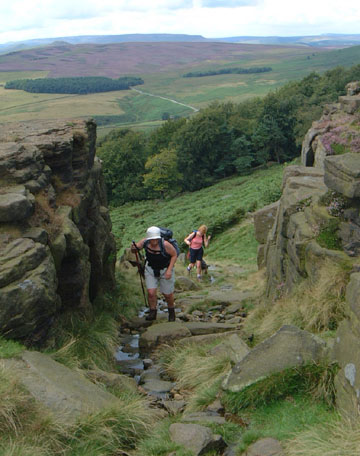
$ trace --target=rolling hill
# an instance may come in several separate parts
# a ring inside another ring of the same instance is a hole
[[[46,46],[0,55],[0,123],[38,119],[81,117],[95,117],[101,125],[111,127],[120,125],[152,127],[165,116],[187,116],[214,101],[229,101],[240,102],[255,96],[262,96],[292,80],[300,79],[313,71],[321,73],[338,65],[351,66],[360,62],[360,46],[334,50],[326,47],[289,46],[201,41],[195,42],[131,42],[100,44],[72,44],[61,42]],[[3,86],[6,81],[25,78],[87,76],[104,76],[115,78],[129,75],[139,76],[145,81],[140,91],[122,91],[85,95],[31,94],[16,90],[5,90]],[[215,71],[225,68],[237,67],[248,68],[265,66],[273,68],[271,72],[254,74],[221,74],[199,78],[183,78],[184,74],[190,72]]]

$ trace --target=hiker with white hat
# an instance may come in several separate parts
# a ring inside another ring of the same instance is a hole
[[[173,245],[162,237],[160,227],[152,226],[147,229],[146,237],[138,242],[133,244],[131,248],[134,253],[137,250],[145,249],[146,262],[145,265],[145,280],[148,296],[148,300],[150,311],[145,320],[156,320],[157,312],[157,288],[160,287],[161,294],[163,294],[168,306],[168,321],[175,321],[174,292],[175,277],[174,272],[174,266],[177,259],[177,253]]]

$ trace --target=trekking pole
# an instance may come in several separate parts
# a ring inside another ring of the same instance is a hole
[[[145,306],[148,306],[146,295],[143,282],[144,272],[142,265],[142,261],[141,254],[134,240],[132,242],[136,250],[135,251],[136,260],[140,279],[141,286],[145,304]]]

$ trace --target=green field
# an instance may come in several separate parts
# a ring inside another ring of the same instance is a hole
[[[143,78],[145,82],[141,89],[156,96],[151,96],[130,91],[121,91],[82,95],[32,94],[15,90],[6,90],[2,87],[6,81],[14,79],[47,77],[48,71],[0,72],[0,123],[15,121],[26,121],[34,119],[87,118],[100,116],[109,118],[106,124],[101,124],[100,135],[114,127],[127,126],[132,128],[151,129],[155,122],[160,122],[164,113],[174,116],[190,116],[194,111],[176,103],[156,97],[166,97],[199,109],[216,100],[240,102],[255,96],[262,96],[292,80],[300,79],[313,71],[323,72],[338,65],[349,67],[360,62],[360,46],[331,51],[317,48],[295,47],[253,46],[251,50],[240,52],[238,58],[234,55],[232,60],[214,61],[202,60],[200,55],[195,64],[177,62],[176,70],[174,64],[136,75]],[[182,78],[183,74],[190,71],[207,71],[236,66],[246,67],[259,66],[271,66],[273,71],[267,73],[247,74],[226,74],[196,78]]]

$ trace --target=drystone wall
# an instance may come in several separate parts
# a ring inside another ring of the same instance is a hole
[[[95,155],[96,125],[92,120],[33,122],[2,125],[0,132],[0,335],[32,342],[44,337],[58,314],[66,310],[76,309],[85,312],[92,312],[92,302],[101,290],[114,285],[114,270],[116,251],[107,204],[101,164]]]
[[[337,406],[349,415],[357,417],[360,413],[360,194],[360,82],[354,82],[347,85],[347,96],[339,97],[339,103],[327,106],[321,119],[314,123],[304,139],[302,150],[302,166],[288,166],[284,172],[282,197],[276,204],[265,208],[255,214],[255,232],[260,245],[258,255],[258,267],[266,267],[267,283],[267,294],[269,298],[269,305],[285,292],[291,292],[295,286],[305,279],[316,286],[319,272],[325,261],[332,261],[350,271],[350,279],[346,289],[346,316],[338,327],[331,354],[332,359],[341,366],[336,378]],[[319,239],[324,232],[335,245],[324,245]]]

